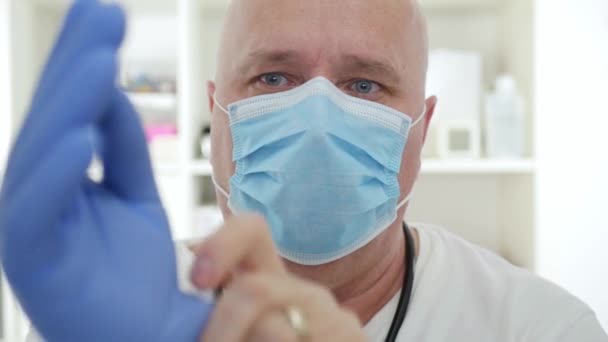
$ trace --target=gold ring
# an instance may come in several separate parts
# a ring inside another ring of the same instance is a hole
[[[310,334],[308,325],[306,320],[301,310],[294,306],[290,306],[286,308],[285,312],[289,323],[299,341],[306,339]]]

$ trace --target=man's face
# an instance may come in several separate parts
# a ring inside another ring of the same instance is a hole
[[[220,53],[216,83],[209,83],[210,106],[212,111],[212,160],[215,176],[221,186],[229,190],[229,179],[235,173],[232,158],[232,140],[228,117],[213,104],[213,92],[223,106],[242,99],[265,94],[285,91],[297,87],[318,76],[326,77],[347,94],[386,105],[417,119],[423,112],[427,55],[423,23],[415,4],[407,0],[306,0],[236,0],[228,16]],[[399,178],[402,198],[410,192],[418,172],[420,161],[420,152],[435,102],[433,98],[427,101],[428,117],[411,131],[403,159]],[[226,207],[226,199],[219,196],[219,203],[226,215],[230,214]]]

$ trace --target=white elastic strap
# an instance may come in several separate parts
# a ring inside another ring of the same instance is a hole
[[[422,114],[416,120],[412,125],[411,127],[415,127],[417,124],[421,122],[426,115],[427,113],[426,103],[425,103]]]
[[[212,174],[211,178],[213,183],[216,188],[226,199],[230,198],[228,191],[225,190],[217,181],[214,175]],[[213,96],[214,104],[221,110],[225,113],[225,114],[230,115],[230,114],[226,108],[217,100],[216,94],[215,92]]]
[[[213,96],[214,103],[217,107],[225,113],[225,114],[230,115],[229,111],[223,106],[221,104],[217,99],[216,94],[215,92]]]
[[[413,196],[413,188],[412,191],[398,204],[397,209],[398,210],[402,208],[405,204],[409,202]]]
[[[214,185],[219,192],[227,199],[230,197],[228,192],[217,182],[213,174],[211,178]]]
[[[397,209],[398,210],[404,206],[404,205],[410,201],[413,196],[414,189],[412,189],[408,195],[398,204]],[[419,117],[412,125],[411,127],[415,127],[418,123],[422,121],[422,120],[426,115],[427,111],[426,102],[424,105],[422,114]]]

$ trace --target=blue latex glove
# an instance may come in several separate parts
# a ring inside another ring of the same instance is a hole
[[[143,132],[134,109],[115,84],[117,69],[117,51],[123,39],[125,28],[124,14],[120,8],[101,4],[93,0],[79,0],[71,9],[35,94],[29,114],[12,152],[0,197],[0,243],[4,270],[20,302],[36,328],[49,341],[195,341],[204,327],[212,304],[181,293],[177,287],[175,256],[167,219],[156,190]],[[97,136],[103,143],[104,181],[100,184],[89,181],[86,171],[94,152],[91,135]]]

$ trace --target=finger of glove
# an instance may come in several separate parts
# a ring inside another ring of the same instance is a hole
[[[205,329],[208,323],[211,313],[214,308],[214,302],[205,301],[198,297],[179,293],[177,299],[171,307],[166,323],[166,329],[159,340],[164,341],[195,341]]]
[[[132,105],[124,94],[120,90],[115,90],[112,103],[100,123],[100,130],[104,143],[103,157],[104,169],[104,186],[116,195],[124,200],[141,201],[158,201],[159,197],[153,175],[147,144],[141,123],[137,114]]]
[[[29,127],[21,132],[21,145],[13,150],[12,157],[5,178],[3,196],[9,198],[39,165],[40,161],[59,138],[74,129],[94,125],[110,104],[115,89],[116,55],[116,47],[107,47],[98,49],[79,59],[73,70],[62,83],[58,84],[57,95],[50,101],[41,114]]]
[[[58,83],[71,71],[76,60],[92,49],[106,45],[119,46],[125,37],[126,23],[124,11],[116,5],[104,5],[94,0],[81,0],[76,2],[66,21],[66,30],[70,30],[60,38],[46,67],[38,87],[34,101],[31,108],[31,112],[35,112],[43,106],[54,93]]]
[[[86,1],[75,1],[67,13],[61,30],[44,67],[42,74],[39,81],[37,91],[32,101],[31,109],[39,108],[41,100],[45,97],[44,95],[52,91],[55,86],[51,81],[54,77],[51,76],[55,70],[54,65],[56,65],[59,57],[66,48],[66,41],[77,32],[85,14],[92,9],[92,6],[96,5],[96,1],[84,0]]]
[[[57,250],[62,247],[58,240],[62,235],[57,229],[59,220],[75,202],[74,198],[80,186],[86,178],[86,171],[93,153],[92,146],[88,143],[89,135],[87,128],[80,128],[69,132],[53,145],[38,165],[8,203],[3,203],[2,212],[0,222],[1,226],[3,261],[7,274],[14,280],[18,280],[20,276],[27,276],[41,267],[41,262],[48,262],[62,252]]]
[[[117,6],[103,6],[98,4],[94,6],[90,5],[86,8],[82,18],[78,22],[78,26],[73,28],[73,33],[65,36],[61,48],[57,48],[57,53],[53,60],[48,66],[28,116],[25,121],[23,128],[16,142],[9,167],[20,168],[21,164],[20,157],[24,148],[24,141],[30,140],[33,133],[30,128],[43,116],[54,115],[47,110],[50,104],[54,103],[62,90],[66,82],[79,64],[80,60],[89,53],[102,47],[108,47],[118,50],[124,36],[125,24],[124,12]],[[97,1],[89,0],[83,2],[97,3]],[[83,83],[80,87],[86,87],[88,83]],[[78,96],[78,91],[71,96]]]

